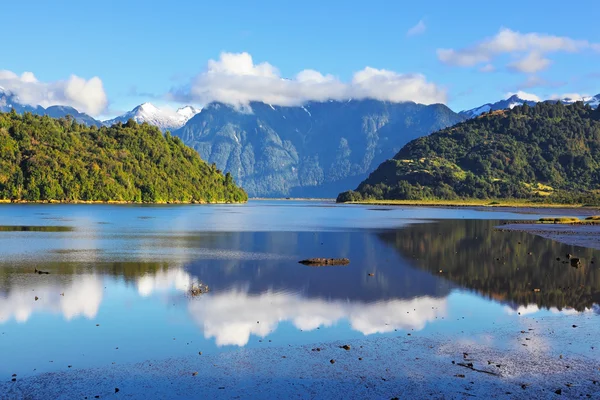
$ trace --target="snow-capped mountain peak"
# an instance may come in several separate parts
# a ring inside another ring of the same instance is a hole
[[[517,93],[504,100],[499,101],[495,103],[488,103],[473,109],[462,111],[458,114],[466,118],[474,118],[486,112],[505,109],[511,109],[517,106],[521,106],[525,104],[532,106],[538,102],[543,101],[535,96],[528,97],[526,96],[519,96]],[[593,96],[588,96],[570,95],[560,98],[552,98],[546,101],[557,102],[561,102],[564,104],[572,104],[578,101],[582,101],[593,108],[600,106],[600,94]]]
[[[139,123],[146,122],[157,127],[163,131],[178,129],[183,126],[186,122],[200,111],[192,106],[186,106],[174,111],[163,108],[159,108],[148,102],[138,106],[126,113],[110,120],[104,121],[104,125],[111,125],[118,122],[124,123],[131,119]]]

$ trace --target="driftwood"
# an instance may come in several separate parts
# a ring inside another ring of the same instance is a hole
[[[302,260],[298,263],[309,266],[344,266],[349,264],[350,260],[346,258],[312,258],[308,259]]]

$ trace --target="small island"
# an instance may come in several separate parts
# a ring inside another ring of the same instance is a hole
[[[162,203],[232,203],[245,202],[248,198],[246,192],[237,186],[229,173],[225,174],[202,160],[196,151],[184,145],[181,140],[146,123],[138,124],[133,120],[107,127],[86,126],[69,117],[57,119],[27,113],[19,115],[13,111],[0,114],[0,202],[69,202]]]
[[[410,142],[391,159],[383,162],[357,189],[341,193],[336,202],[376,202],[404,204],[483,205],[589,205],[596,206],[600,204],[600,107],[595,109],[581,102],[565,105],[559,102],[541,102],[533,106],[525,105],[506,110],[493,111]]]

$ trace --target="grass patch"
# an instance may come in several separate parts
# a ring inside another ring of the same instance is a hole
[[[528,208],[581,208],[583,204],[546,203],[537,201],[518,199],[460,199],[450,200],[428,199],[422,199],[420,200],[364,200],[353,202],[347,202],[346,204],[380,205],[393,206],[435,206],[458,207],[505,207]]]
[[[577,223],[582,221],[579,218],[575,217],[543,217],[538,220],[539,222],[544,223],[556,223],[554,224],[563,223]]]

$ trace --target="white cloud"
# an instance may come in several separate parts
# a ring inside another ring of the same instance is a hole
[[[416,24],[416,25],[410,28],[407,32],[407,36],[413,36],[423,34],[426,30],[426,25],[422,19]]]
[[[533,51],[526,56],[520,60],[512,63],[508,65],[509,69],[517,72],[534,73],[546,69],[552,62],[548,59],[543,57],[543,55],[539,52]]]
[[[393,102],[412,101],[425,104],[442,103],[446,102],[446,91],[419,74],[401,74],[396,72],[368,67],[355,73],[350,82],[343,82],[331,75],[324,75],[317,71],[308,69],[300,72],[292,79],[283,79],[277,68],[266,62],[255,64],[249,53],[221,53],[219,60],[209,60],[206,71],[196,76],[192,81],[190,86],[170,93],[169,97],[174,100],[204,104],[216,101],[238,106],[246,106],[252,101],[260,101],[268,104],[284,106],[293,106],[300,105],[308,101],[346,100],[350,98],[357,99],[370,98]]]
[[[460,49],[438,49],[437,52],[439,60],[449,65],[468,67],[483,63],[491,63],[495,57],[505,54],[527,54],[520,60],[508,66],[517,71],[529,73],[538,71],[547,67],[551,61],[543,57],[545,54],[557,52],[568,52],[573,53],[587,50],[600,51],[600,44],[590,42],[586,40],[576,40],[571,38],[537,33],[522,33],[503,28],[494,36],[483,40],[471,46]]]
[[[565,93],[563,94],[553,94],[549,96],[550,101],[551,100],[566,100],[574,102],[579,101],[583,101],[589,98],[591,96],[587,94],[573,93]]]
[[[85,112],[92,115],[96,115],[105,110],[108,103],[101,79],[96,76],[88,80],[72,74],[69,79],[49,82],[40,82],[32,72],[25,72],[20,76],[11,71],[4,70],[0,70],[0,86],[11,92],[15,95],[20,103],[34,106],[39,105],[46,107],[53,105],[62,105],[71,106],[82,112]]]
[[[534,94],[525,92],[523,91],[518,91],[516,92],[512,92],[507,94],[507,98],[516,95],[520,98],[524,100],[533,101],[539,102],[543,100],[538,96]]]

